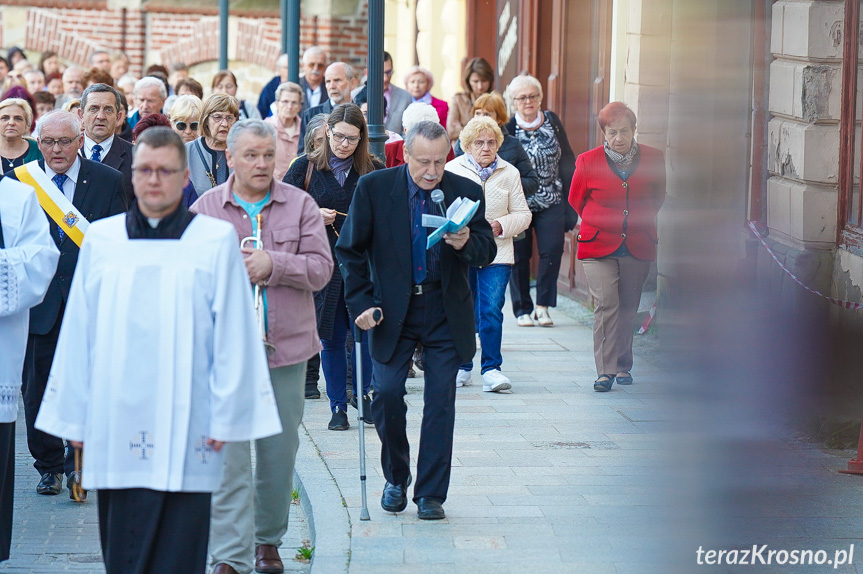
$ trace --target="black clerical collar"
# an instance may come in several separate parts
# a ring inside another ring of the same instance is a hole
[[[161,219],[155,228],[151,226],[148,218],[141,213],[136,200],[127,212],[126,221],[126,226],[129,239],[180,239],[186,229],[196,214],[190,212],[181,202],[175,211]]]

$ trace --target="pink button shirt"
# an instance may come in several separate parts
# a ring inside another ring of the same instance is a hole
[[[271,189],[270,198],[262,210],[262,237],[265,250],[273,260],[273,271],[266,285],[268,341],[275,346],[276,352],[269,357],[269,366],[273,368],[295,364],[308,359],[320,351],[321,346],[317,331],[313,292],[326,286],[332,274],[334,265],[319,208],[313,198],[303,190],[274,180]],[[206,192],[190,207],[191,211],[225,220],[233,224],[239,240],[252,235],[252,225],[245,211],[235,200],[232,189],[235,178],[233,173],[226,182]]]

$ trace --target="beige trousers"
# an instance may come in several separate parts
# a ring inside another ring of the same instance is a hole
[[[594,352],[597,371],[597,375],[631,371],[633,360],[632,350],[635,320],[643,286],[650,269],[650,262],[639,260],[631,256],[616,257],[610,256],[606,258],[581,260],[591,295],[594,301]]]
[[[254,569],[254,545],[267,544],[280,546],[282,538],[287,530],[295,460],[299,444],[298,428],[303,416],[306,361],[298,364],[270,369],[271,380],[283,430],[280,434],[255,441],[256,464],[253,478],[250,442],[225,444],[222,481],[217,491],[213,493],[210,526],[210,544],[211,564],[227,563],[240,574],[249,574]]]

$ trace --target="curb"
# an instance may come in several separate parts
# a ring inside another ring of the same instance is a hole
[[[295,487],[298,491],[300,503],[306,515],[312,544],[314,551],[310,568],[310,572],[337,573],[348,573],[350,561],[351,535],[351,521],[341,492],[335,480],[303,423],[302,423],[294,477]]]

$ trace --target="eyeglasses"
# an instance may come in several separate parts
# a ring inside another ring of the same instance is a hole
[[[179,131],[186,131],[187,128],[193,131],[197,131],[199,127],[199,122],[194,122],[190,123],[179,121],[174,124],[176,129]]]
[[[475,149],[480,150],[486,147],[493,149],[497,147],[497,140],[475,140],[472,145]]]
[[[59,139],[41,138],[39,140],[41,145],[45,146],[49,149],[53,149],[57,145],[64,149],[69,147],[72,143],[78,139],[80,135],[73,138],[63,138]]]
[[[231,124],[236,121],[236,117],[233,115],[224,115],[215,114],[208,117],[213,120],[217,124],[223,124],[221,123]]]
[[[133,167],[132,170],[135,174],[145,179],[151,177],[154,173],[157,174],[159,179],[167,178],[182,171],[182,169],[175,169],[173,170],[165,168],[158,168],[156,169],[148,167],[143,167],[137,168]]]
[[[331,135],[333,139],[336,143],[343,143],[346,139],[349,144],[355,145],[360,141],[361,137],[359,136],[349,136],[336,132],[332,132]]]
[[[538,101],[540,99],[540,95],[536,92],[535,94],[527,95],[514,98],[514,101],[521,103]]]

